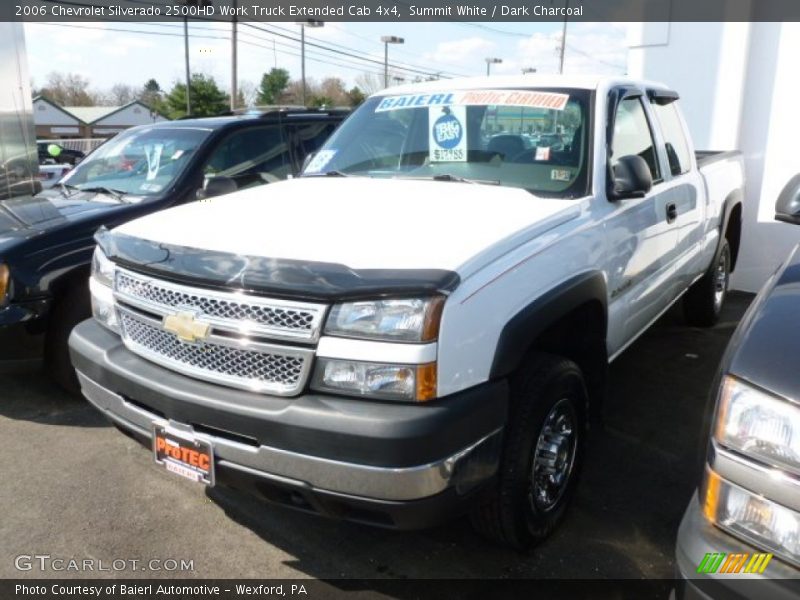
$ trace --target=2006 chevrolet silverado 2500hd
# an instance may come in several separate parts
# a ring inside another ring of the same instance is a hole
[[[421,527],[469,509],[479,530],[511,546],[526,547],[549,533],[564,513],[580,468],[588,421],[600,411],[608,363],[683,295],[689,322],[710,325],[718,315],[738,252],[743,172],[738,152],[695,156],[674,93],[661,85],[623,79],[524,77],[429,82],[386,90],[368,99],[308,163],[301,178],[209,202],[173,209],[98,234],[91,286],[95,318],[76,326],[69,342],[84,395],[120,428],[152,446],[157,462],[192,479],[250,487],[268,499],[321,514],[398,528]],[[553,137],[568,141],[555,147],[541,143]]]

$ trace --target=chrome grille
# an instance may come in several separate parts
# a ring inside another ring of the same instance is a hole
[[[123,340],[129,349],[159,364],[194,377],[253,391],[261,391],[284,395],[292,395],[300,392],[307,378],[313,354],[313,350],[302,348],[293,348],[213,335],[200,344],[184,343],[174,335],[163,330],[158,320],[118,306]]]
[[[190,309],[202,314],[204,320],[217,330],[250,335],[258,335],[274,338],[313,342],[318,339],[321,322],[325,311],[325,305],[264,298],[241,293],[223,292],[190,287],[154,279],[118,268],[115,277],[114,288],[117,299],[132,306],[163,316],[172,313],[177,309]]]

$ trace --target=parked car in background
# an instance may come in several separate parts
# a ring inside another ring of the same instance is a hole
[[[276,182],[298,171],[307,153],[317,150],[348,112],[305,109],[213,118],[165,122],[128,129],[93,152],[50,190],[0,202],[0,268],[5,278],[0,286],[0,360],[46,358],[48,373],[66,388],[78,390],[67,352],[67,336],[74,325],[92,314],[87,284],[96,230],[102,226],[113,227],[134,218],[197,199]],[[265,189],[257,192],[267,203],[270,192]]]
[[[37,141],[37,147],[38,159],[40,165],[49,164],[66,164],[74,166],[80,162],[86,156],[84,152],[67,148],[55,142],[49,141]]]
[[[698,160],[678,106],[678,95],[661,84],[611,77],[524,76],[437,81],[390,88],[368,98],[309,161],[301,177],[273,185],[267,203],[257,189],[238,192],[221,201],[178,207],[99,233],[91,283],[94,318],[74,327],[69,343],[84,395],[118,427],[143,442],[166,469],[198,481],[247,487],[266,499],[315,513],[395,528],[425,527],[470,510],[476,528],[498,542],[523,549],[547,536],[565,515],[582,463],[589,420],[600,413],[609,363],[682,296],[688,321],[707,326],[717,321],[738,252],[744,173],[740,152],[715,153]],[[528,131],[544,120],[564,124],[571,146],[563,151],[535,152],[511,133],[494,135],[499,123]]]
[[[537,146],[541,146],[550,148],[552,150],[562,150],[564,146],[564,142],[562,136],[556,133],[545,133],[540,136],[537,142]]]
[[[798,598],[800,594],[800,368],[800,246],[796,247],[775,274],[767,281],[741,321],[723,357],[708,411],[707,449],[702,482],[696,495],[691,499],[679,529],[675,562],[680,579],[677,597],[692,599],[727,595],[745,598]],[[800,225],[800,174],[788,183],[776,205],[777,220]],[[763,582],[759,587],[742,588],[742,577],[756,577]]]
[[[72,169],[72,165],[64,163],[39,164],[39,181],[43,189],[48,189],[52,187],[61,180],[61,178],[65,175]]]

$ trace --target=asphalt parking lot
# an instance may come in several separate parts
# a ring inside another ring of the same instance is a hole
[[[702,410],[723,349],[753,296],[732,293],[719,326],[706,330],[685,327],[679,310],[673,309],[613,364],[604,429],[594,434],[576,500],[560,530],[528,556],[492,546],[473,533],[465,518],[424,532],[400,533],[327,520],[267,505],[233,491],[216,488],[209,491],[155,467],[149,452],[113,428],[83,401],[68,398],[36,370],[0,374],[0,463],[3,469],[0,490],[0,578],[88,576],[92,573],[17,571],[14,558],[20,555],[46,554],[54,557],[101,560],[108,564],[114,560],[193,559],[194,571],[181,573],[128,571],[104,573],[123,577],[184,576],[211,578],[371,578],[380,577],[425,578],[670,578],[673,573],[673,547],[678,524],[694,488]]]

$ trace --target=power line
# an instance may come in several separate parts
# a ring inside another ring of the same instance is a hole
[[[312,46],[324,51],[347,56],[354,59],[383,66],[383,61],[366,57],[358,54],[359,50],[329,41],[327,46],[320,43],[306,42],[306,46]],[[396,62],[389,65],[394,70],[417,74],[429,77],[439,76],[447,71],[434,71],[415,65],[408,64],[408,67]],[[299,39],[291,35],[274,31],[245,22],[241,24],[263,31],[274,36],[279,36],[300,43]],[[97,6],[90,3],[67,0],[43,0],[53,4],[62,4],[80,7],[88,7]],[[191,19],[206,22],[228,23],[228,20],[197,16]],[[124,0],[129,3],[149,5],[153,3],[145,0]],[[270,26],[283,31],[291,31],[274,25]],[[112,31],[119,31],[120,29],[107,28]],[[339,50],[328,46],[338,46]]]
[[[376,64],[383,66],[383,61],[359,55],[352,52],[330,48],[318,43],[306,41],[305,45],[317,48],[326,51],[344,55],[364,62]],[[429,76],[433,76],[438,73],[428,70],[423,70],[410,67],[405,67],[396,63],[389,63],[390,67],[395,70],[399,70]],[[295,41],[299,43],[299,39],[289,35],[280,32],[272,31],[263,27],[257,26],[251,23],[242,23],[251,28],[267,33]]]

